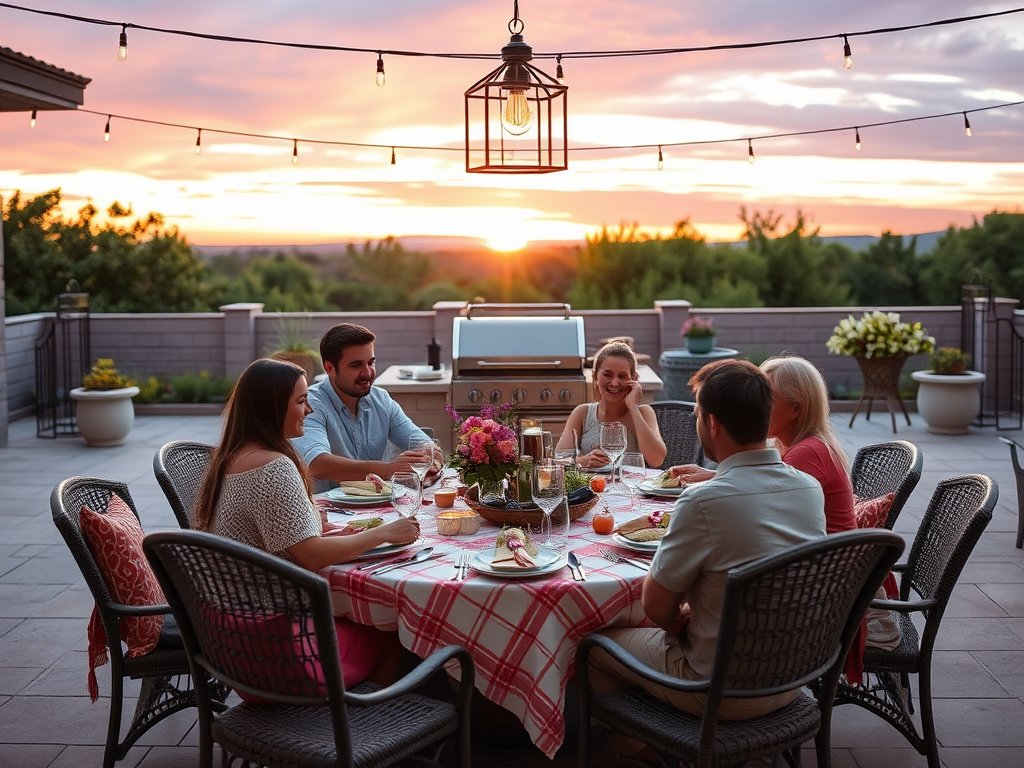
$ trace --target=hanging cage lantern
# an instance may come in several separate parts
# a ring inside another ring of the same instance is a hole
[[[514,0],[514,18],[507,24],[512,39],[501,49],[502,64],[465,91],[466,136],[465,141],[466,172],[472,173],[538,174],[566,170],[568,166],[566,97],[568,88],[556,79],[530,64],[532,49],[523,39],[524,23],[519,19],[518,0]]]

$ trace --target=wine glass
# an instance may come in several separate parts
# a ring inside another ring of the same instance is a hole
[[[409,442],[409,452],[416,454],[410,462],[410,468],[418,477],[422,488],[423,480],[436,459],[434,454],[435,446],[434,441],[428,438],[415,438]]]
[[[545,537],[545,543],[549,546],[558,548],[566,546],[567,540],[563,537],[555,538],[552,528],[551,514],[565,497],[564,474],[564,469],[562,465],[551,462],[534,464],[531,481],[531,495],[534,502],[542,511],[544,515],[542,533]]]
[[[640,485],[646,477],[646,464],[643,454],[639,452],[624,452],[621,457],[619,470],[621,481],[630,489],[630,510],[632,511],[636,504],[636,492]]]
[[[601,424],[600,448],[609,457],[611,474],[610,481],[615,483],[615,469],[618,460],[627,449],[627,433],[625,425],[620,422],[610,422]]]
[[[414,517],[419,510],[422,500],[422,480],[416,472],[399,472],[392,475],[390,480],[391,486],[391,504],[401,517]]]

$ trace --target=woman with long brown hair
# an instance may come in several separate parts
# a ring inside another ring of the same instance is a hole
[[[237,380],[227,404],[222,441],[212,454],[210,466],[201,489],[192,522],[194,528],[230,538],[294,562],[312,571],[350,560],[376,546],[387,543],[410,544],[420,535],[415,518],[403,518],[379,527],[347,535],[324,536],[322,519],[311,497],[312,477],[291,444],[291,438],[302,435],[304,417],[312,411],[306,399],[307,384],[303,368],[284,361],[261,359],[250,364]],[[386,684],[397,677],[401,648],[395,634],[340,619],[336,620],[344,679],[348,687],[366,679]]]

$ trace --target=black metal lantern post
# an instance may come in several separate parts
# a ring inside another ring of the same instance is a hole
[[[519,19],[518,0],[514,0],[514,18],[507,24],[512,39],[501,49],[502,64],[467,90],[465,94],[466,137],[465,142],[466,172],[472,173],[538,174],[566,170],[568,166],[567,141],[567,87],[541,70],[531,65],[532,49],[523,39],[524,23]]]

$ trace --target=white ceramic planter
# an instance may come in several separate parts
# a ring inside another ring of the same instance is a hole
[[[963,374],[945,375],[936,374],[929,371],[913,372],[912,378],[920,384],[917,396],[918,411],[926,421],[930,432],[941,434],[967,434],[969,424],[978,416],[980,408],[979,385],[987,379],[984,373],[969,371]]]
[[[73,389],[69,394],[77,402],[76,413],[77,426],[87,445],[97,447],[106,447],[123,445],[134,423],[134,406],[131,398],[139,394],[140,388],[133,386],[110,390],[89,390],[82,388]]]

